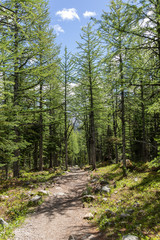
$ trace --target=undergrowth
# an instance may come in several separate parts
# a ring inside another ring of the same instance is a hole
[[[38,188],[46,188],[46,183],[49,184],[54,182],[54,178],[62,174],[63,173],[59,170],[58,170],[54,172],[45,171],[41,172],[29,172],[21,171],[21,177],[17,179],[18,178],[10,178],[7,180],[1,180],[0,191],[0,218],[2,218],[10,225],[3,227],[5,226],[0,225],[0,240],[4,240],[12,237],[14,228],[21,224],[25,218],[26,214],[34,211],[35,207],[34,207],[30,204],[30,200],[33,196],[37,195]],[[38,204],[42,204],[41,200]]]
[[[122,170],[118,164],[114,164],[106,167],[99,168],[91,174],[92,180],[97,178],[97,182],[91,184],[94,190],[95,185],[99,185],[103,182],[109,182],[109,186],[111,187],[111,191],[109,194],[100,192],[96,194],[96,200],[93,204],[95,211],[95,216],[93,221],[99,226],[100,230],[104,231],[107,239],[122,239],[122,236],[129,234],[137,235],[140,239],[147,240],[151,239],[156,240],[160,240],[160,173],[151,171],[146,165],[133,170],[128,172],[128,177],[124,179]],[[111,213],[109,216],[106,212],[110,209]]]

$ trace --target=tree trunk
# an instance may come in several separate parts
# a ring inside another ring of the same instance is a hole
[[[68,138],[67,134],[68,136],[67,131],[68,133],[67,124],[67,76],[68,78],[67,74],[68,76],[67,65],[67,48],[65,48],[65,137],[64,135],[65,139],[65,169],[67,172],[68,168]]]
[[[42,103],[43,99],[42,93],[43,89],[43,84],[41,81],[40,86],[40,112],[41,110],[40,115],[39,123],[40,125],[40,132],[39,147],[39,171],[43,171],[43,115],[42,111],[43,107],[43,101]]]
[[[14,37],[14,50],[15,54],[14,67],[14,104],[13,102],[14,107],[18,105],[19,104],[18,95],[19,84],[18,61],[18,30],[17,21],[18,9],[18,5],[16,1],[15,6],[16,10],[15,11],[16,20],[15,21],[15,25],[14,32],[15,30]],[[19,177],[19,158],[18,160],[20,153],[17,145],[17,150],[14,151],[14,155],[16,160],[13,164],[13,177]],[[14,127],[16,137],[15,139],[15,143],[18,144],[19,140],[19,131],[17,126]]]
[[[33,155],[34,165],[34,169],[37,170],[38,162],[38,141],[35,141],[34,144],[34,150]]]
[[[123,175],[126,176],[126,143],[125,126],[125,103],[124,88],[124,84],[123,67],[123,63],[122,56],[120,53],[120,70],[121,86],[122,90],[121,91],[121,97],[122,113],[121,111],[122,117],[121,115],[122,121],[122,152],[123,168]]]
[[[95,131],[94,114],[94,108],[93,91],[92,83],[91,70],[91,64],[89,60],[89,75],[90,91],[90,109],[91,107],[90,114],[90,159],[92,163],[92,166],[93,170],[96,169],[96,149],[95,142],[96,144],[95,139]]]
[[[117,136],[117,88],[116,91],[116,104],[115,109],[113,104],[113,108],[114,109],[113,116],[113,121],[114,135],[116,141],[115,144],[115,149],[116,163],[118,163],[118,151]]]
[[[143,85],[141,80],[141,103],[142,119],[142,159],[145,163],[147,161],[146,150],[146,137],[145,122],[145,111],[144,100]]]

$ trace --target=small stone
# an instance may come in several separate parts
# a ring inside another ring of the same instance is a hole
[[[103,186],[101,190],[104,192],[110,193],[111,189],[111,188],[108,187],[108,185],[104,186]]]
[[[95,178],[93,179],[89,182],[94,183],[98,181],[96,178]]]
[[[60,193],[56,193],[53,195],[58,196],[65,196],[66,194],[62,192],[58,192]]]
[[[91,213],[87,213],[84,217],[84,219],[90,220],[94,218],[94,215]]]
[[[0,197],[0,201],[4,201],[8,199],[10,197],[6,195],[1,195]]]
[[[37,202],[38,204],[38,200],[39,202],[42,198],[43,197],[37,195],[33,197],[30,201],[36,204]]]
[[[29,196],[33,196],[34,194],[32,191],[28,191],[28,194]]]
[[[109,200],[107,198],[103,198],[101,199],[105,202]]]
[[[116,194],[119,192],[117,191],[113,192]]]
[[[38,193],[38,195],[49,195],[49,192],[45,190],[39,190]]]
[[[83,197],[83,201],[88,201],[86,202],[94,201],[95,200],[95,196],[91,195],[84,195]]]
[[[122,239],[125,240],[139,240],[139,238],[137,236],[133,235],[125,235],[125,237],[124,235]]]
[[[5,221],[4,222],[3,218],[0,218],[0,224],[5,227],[6,225],[6,227],[10,225]]]

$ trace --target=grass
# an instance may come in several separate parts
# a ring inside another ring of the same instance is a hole
[[[92,174],[92,178],[98,179],[96,183],[92,183],[91,185],[94,190],[95,184],[99,185],[103,181],[108,181],[112,191],[108,194],[101,193],[97,193],[97,197],[93,207],[97,210],[93,221],[97,224],[102,231],[104,231],[107,239],[122,239],[122,235],[123,236],[127,234],[132,234],[137,236],[141,239],[145,240],[150,239],[156,240],[160,239],[160,172],[152,172],[147,169],[143,165],[143,171],[136,170],[132,171],[128,171],[128,175],[127,178],[123,178],[123,173],[121,169],[118,164],[114,164],[106,167],[99,168],[94,172]],[[106,213],[106,209],[109,209],[114,213],[109,216]],[[131,211],[132,212],[128,216],[122,217],[121,215],[122,213],[127,214]],[[103,201],[104,196],[108,201]]]
[[[34,211],[34,209],[30,203],[29,199],[31,194],[33,196],[38,194],[38,188],[45,188],[50,185],[49,184],[54,182],[54,178],[62,174],[63,173],[59,170],[55,172],[50,173],[49,171],[37,172],[27,172],[29,173],[22,171],[21,173],[21,177],[17,179],[15,178],[11,178],[7,180],[1,180],[0,189],[0,218],[3,218],[9,225],[8,227],[4,227],[0,225],[0,240],[4,240],[7,239],[12,236],[14,228],[16,227],[23,222],[27,213]],[[1,196],[6,196],[5,200],[4,198],[3,200]],[[43,203],[42,202],[42,201],[38,203],[39,204]]]

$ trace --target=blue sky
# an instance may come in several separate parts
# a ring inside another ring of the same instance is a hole
[[[90,17],[90,16],[94,16],[98,19],[99,19],[101,15],[103,10],[107,11],[110,0],[49,0],[49,6],[50,12],[51,24],[54,28],[56,33],[57,33],[57,43],[62,43],[62,53],[65,46],[67,46],[68,50],[72,52],[76,52],[76,45],[77,47],[76,41],[80,41],[80,39],[81,27],[85,25],[89,21]]]

